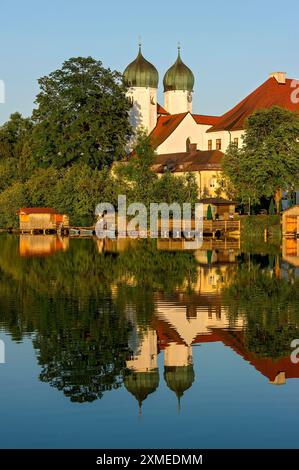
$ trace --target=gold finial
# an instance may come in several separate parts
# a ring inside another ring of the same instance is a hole
[[[138,42],[139,52],[141,52],[141,48],[142,44],[141,40],[141,36],[139,33],[138,38]]]
[[[180,41],[179,40],[177,44],[178,52],[178,57],[180,57],[181,45]]]

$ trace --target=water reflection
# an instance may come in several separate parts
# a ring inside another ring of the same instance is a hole
[[[299,366],[290,362],[290,342],[299,335],[299,280],[295,269],[298,257],[297,241],[284,244],[282,254],[242,254],[237,240],[224,241],[207,240],[201,249],[184,251],[184,246],[167,241],[125,240],[95,240],[61,239],[51,236],[25,236],[18,238],[13,236],[0,236],[0,327],[16,341],[21,341],[26,335],[32,339],[41,371],[39,379],[56,388],[74,402],[85,402],[97,400],[114,388],[124,387],[137,400],[140,410],[144,401],[157,390],[162,380],[175,394],[179,404],[196,380],[193,363],[193,346],[205,343],[220,342],[231,349],[267,378],[270,384],[282,385],[287,379],[299,377]],[[158,355],[163,357],[159,370]],[[56,252],[55,256],[44,256]]]
[[[47,256],[51,255],[60,250],[66,251],[69,247],[69,239],[65,237],[63,238],[56,235],[36,235],[22,234],[19,238],[19,252],[20,256],[26,257],[39,256]]]

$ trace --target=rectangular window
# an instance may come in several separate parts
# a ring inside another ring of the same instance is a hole
[[[234,138],[234,142],[233,140],[234,145],[238,148],[239,144],[239,139],[238,138]]]
[[[216,150],[221,150],[221,139],[216,139]]]
[[[208,150],[212,150],[212,140],[208,140]]]

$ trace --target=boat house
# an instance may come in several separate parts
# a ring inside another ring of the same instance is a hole
[[[68,216],[57,213],[56,209],[50,208],[39,208],[22,208],[16,213],[19,217],[19,227],[21,232],[37,233],[56,232],[68,229],[69,225],[69,221]]]

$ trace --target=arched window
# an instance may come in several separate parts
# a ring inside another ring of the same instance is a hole
[[[191,141],[189,136],[186,140],[186,152],[189,152],[190,148],[190,145]]]

